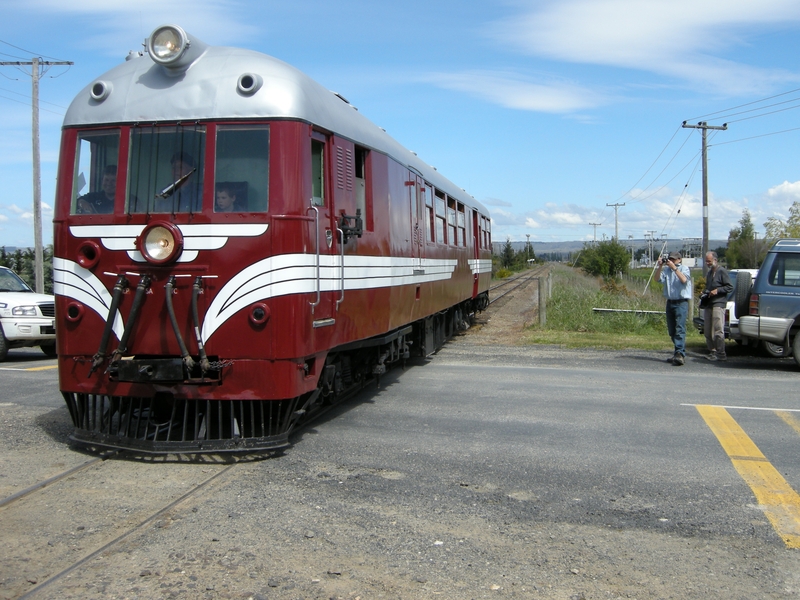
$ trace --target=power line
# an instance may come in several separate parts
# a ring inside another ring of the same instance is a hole
[[[13,48],[21,51],[27,55],[32,55],[37,56],[37,55],[43,58],[48,58],[56,61],[65,62],[69,61],[62,61],[62,59],[57,58],[45,55],[35,52],[21,48],[3,40],[0,40],[0,43],[4,44]]]
[[[749,106],[770,100],[796,92],[800,92],[800,88],[792,90],[761,99],[753,101],[711,113],[687,119],[687,121],[693,121],[710,117],[748,106]]]
[[[715,146],[730,144],[748,140],[780,134],[795,131],[800,130],[800,127],[779,131],[757,135],[730,141],[713,144]]]
[[[25,102],[12,98],[0,95],[0,99],[1,98],[14,102],[22,104],[26,106],[30,107],[32,106],[31,102]],[[65,113],[61,113],[44,108],[41,109],[41,111],[48,112],[55,115],[64,116]]]
[[[0,91],[9,93],[21,96],[27,99],[30,96],[24,94],[3,88],[0,88]],[[45,101],[41,100],[40,99],[40,103],[47,104],[54,106],[58,108],[66,109],[66,107]]]

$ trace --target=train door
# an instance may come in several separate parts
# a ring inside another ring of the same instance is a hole
[[[312,262],[314,289],[310,303],[314,329],[334,325],[337,302],[341,293],[341,268],[339,255],[340,245],[338,238],[333,201],[333,194],[330,188],[330,172],[329,145],[326,136],[313,131],[311,142],[311,160],[312,194],[310,212],[314,220],[313,226],[316,232],[316,245]]]
[[[473,271],[473,291],[472,296],[473,298],[477,297],[479,288],[479,277],[480,275],[478,266],[480,257],[480,240],[479,217],[477,211],[473,210],[472,213],[472,234],[473,256],[476,265]]]
[[[410,197],[411,223],[412,228],[411,251],[415,269],[422,269],[422,260],[424,257],[424,233],[425,229],[423,220],[425,208],[424,189],[422,180],[412,174],[408,185]]]

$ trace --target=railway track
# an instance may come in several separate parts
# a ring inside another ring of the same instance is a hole
[[[167,471],[149,462],[122,460],[109,460],[112,456],[104,455],[75,467],[0,501],[0,527],[3,531],[4,577],[0,578],[0,598],[54,597],[45,593],[46,589],[63,580],[79,568],[113,549],[123,541],[139,534],[145,536],[148,528],[183,503],[195,498],[217,480],[231,471],[237,463],[172,463]],[[116,457],[122,453],[110,453]]]
[[[160,521],[169,522],[173,513],[185,512],[180,506],[193,501],[200,503],[203,492],[211,489],[240,463],[253,461],[275,453],[242,456],[200,455],[191,460],[182,456],[144,458],[122,450],[105,453],[0,500],[0,526],[4,533],[4,565],[0,570],[0,598],[54,598],[52,589],[68,580],[79,569],[120,550],[126,540],[136,547],[146,548],[149,529],[158,526]],[[363,386],[347,393],[336,403],[321,410],[292,433],[292,437],[302,434],[331,410],[340,406],[362,390]],[[169,469],[159,469],[159,464],[169,463]]]
[[[515,276],[502,280],[489,288],[490,300],[490,305],[518,289],[529,284],[533,280],[546,273],[545,267],[540,266],[528,271],[523,272]],[[499,293],[495,294],[495,290],[499,290],[503,290]]]

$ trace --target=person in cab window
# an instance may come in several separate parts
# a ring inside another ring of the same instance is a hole
[[[236,212],[241,211],[233,186],[225,184],[218,184],[216,187],[215,212]]]
[[[173,182],[159,193],[155,207],[155,212],[198,212],[201,208],[202,197],[197,179],[195,159],[189,154],[184,152],[174,153],[170,161]]]
[[[89,193],[77,199],[77,214],[108,214],[113,212],[116,187],[117,168],[116,165],[109,165],[104,168],[101,186],[101,190]]]

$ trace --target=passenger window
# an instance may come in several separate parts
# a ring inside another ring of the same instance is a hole
[[[312,204],[316,206],[324,206],[325,202],[324,191],[324,144],[317,140],[311,140],[311,148]]]
[[[456,224],[456,203],[454,199],[448,198],[447,220],[448,224],[448,240],[451,245],[457,245]]]
[[[423,190],[424,191],[426,210],[426,220],[425,218],[427,232],[426,239],[431,242],[435,242],[435,235],[434,212],[433,208],[434,196],[433,189],[430,185],[426,184]]]
[[[446,243],[445,236],[446,205],[445,194],[437,189],[435,192],[436,224],[435,222],[436,230],[436,243]]]
[[[216,140],[215,181],[215,193],[214,212],[267,212],[269,205],[268,199],[269,181],[269,127],[265,125],[218,126]]]
[[[83,132],[79,134],[75,162],[70,214],[108,214],[113,212],[116,192],[117,166],[120,141],[120,130],[97,132]]]
[[[465,208],[463,204],[459,203],[458,202],[457,209],[458,240],[458,245],[464,247],[466,246],[466,225]]]
[[[143,127],[133,129],[129,170],[127,209],[129,213],[175,213],[198,212],[202,209],[203,162],[205,151],[205,127],[196,125],[184,126],[179,125],[174,127]]]

